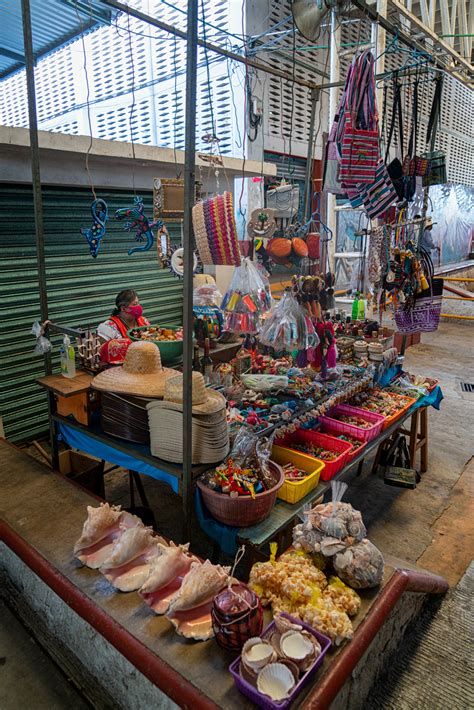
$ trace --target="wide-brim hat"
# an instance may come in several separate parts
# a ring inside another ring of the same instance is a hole
[[[226,409],[226,400],[222,394],[216,391],[206,387],[204,378],[202,374],[198,372],[192,372],[192,413],[195,415],[211,415]],[[173,410],[183,412],[183,400],[184,382],[182,373],[176,373],[175,377],[166,380],[164,388],[163,399],[160,403],[154,403],[154,405],[164,409]]]
[[[162,367],[159,348],[153,343],[144,341],[145,342],[134,342],[128,347],[123,366],[115,367],[98,374],[92,381],[91,386],[97,390],[154,398],[162,398],[164,393],[166,381],[180,374],[177,370]]]

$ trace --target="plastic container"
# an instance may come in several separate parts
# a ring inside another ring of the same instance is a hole
[[[276,441],[277,445],[286,447],[291,449],[292,444],[314,444],[317,446],[321,446],[328,450],[338,454],[337,458],[332,461],[324,461],[316,457],[308,457],[324,464],[324,468],[320,471],[320,478],[325,481],[329,480],[345,465],[347,458],[347,454],[351,449],[353,445],[318,431],[306,430],[301,429],[290,435]]]
[[[260,693],[256,687],[242,678],[239,672],[239,668],[241,660],[241,655],[229,665],[229,670],[239,691],[249,698],[259,707],[268,710],[284,710],[290,706],[294,701],[302,689],[308,682],[322,664],[324,657],[331,645],[330,639],[308,625],[283,612],[281,616],[287,619],[293,623],[298,624],[317,639],[321,647],[321,652],[307,671],[299,679],[289,697],[281,701],[273,701],[270,697]],[[275,629],[275,623],[273,620],[269,625],[262,633],[260,637],[264,639],[271,637]]]
[[[324,464],[311,457],[299,452],[280,446],[274,445],[272,449],[272,459],[281,466],[290,463],[300,469],[308,472],[309,474],[306,478],[300,481],[296,481],[286,480],[278,492],[278,498],[292,504],[296,503],[303,498],[317,486]]]
[[[196,483],[202,494],[205,505],[216,520],[230,526],[239,527],[249,527],[263,521],[270,513],[276,502],[277,494],[285,481],[284,473],[281,467],[273,461],[268,461],[274,476],[274,485],[266,491],[256,494],[255,499],[248,495],[232,498],[228,495],[213,490],[199,480]]]
[[[153,342],[159,349],[162,363],[164,366],[171,365],[181,358],[183,351],[183,340],[169,341],[157,341],[151,340],[148,342]],[[139,326],[128,331],[127,336],[133,341],[141,341],[141,338],[137,338],[132,335],[132,332],[136,331],[147,330],[150,326]],[[179,330],[179,328],[165,325],[161,325],[158,327],[169,329],[175,331]]]
[[[393,424],[397,420],[402,416],[418,401],[414,398],[409,398],[409,402],[398,410],[392,415],[384,418],[382,430],[384,430]],[[406,397],[405,396],[390,392],[390,396],[396,401]],[[371,414],[373,413],[361,408],[361,411],[365,414],[369,413]]]
[[[320,421],[331,426],[336,432],[349,435],[361,440],[368,442],[374,439],[381,433],[385,420],[383,416],[360,408],[349,405],[342,404],[333,408],[327,415],[323,415],[319,417]],[[365,429],[355,425],[343,422],[336,418],[337,415],[343,415],[356,416],[372,424],[371,428]]]
[[[362,440],[357,437],[351,437],[356,439],[359,441],[360,445],[356,447],[353,443],[352,445],[352,449],[347,453],[346,464],[347,465],[356,457],[362,452],[366,445],[366,442]],[[336,438],[340,438],[342,434],[335,429],[332,425],[327,422],[321,422],[321,429],[322,433],[327,433],[327,434]],[[343,441],[345,440],[339,439]]]

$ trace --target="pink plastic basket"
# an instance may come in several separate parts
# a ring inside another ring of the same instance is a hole
[[[359,438],[359,436],[353,436],[351,437],[358,440],[360,445],[358,446],[352,445],[352,449],[348,452],[346,461],[345,465],[347,466],[351,461],[361,453],[365,447],[367,443]],[[328,421],[321,422],[321,429],[322,433],[327,433],[327,434],[336,438],[340,438],[343,434],[341,432],[337,431],[333,424]],[[345,434],[348,436],[350,434]],[[345,439],[340,439],[343,441]]]
[[[320,417],[321,423],[325,422],[331,426],[336,432],[346,434],[362,440],[368,442],[372,440],[380,434],[386,418],[381,415],[374,413],[348,405],[343,404],[335,407],[326,415]],[[342,415],[356,416],[373,424],[370,428],[364,429],[348,423],[342,422],[336,417]]]
[[[316,637],[321,646],[321,653],[315,660],[313,664],[300,679],[295,686],[289,697],[279,702],[273,701],[267,696],[260,693],[255,686],[245,680],[239,673],[239,668],[241,660],[241,655],[229,665],[229,670],[239,691],[252,700],[257,706],[266,710],[284,710],[291,705],[299,693],[315,673],[322,663],[325,655],[331,645],[330,639],[308,625],[283,612],[281,615],[293,623],[298,624],[311,634]],[[261,638],[270,638],[275,629],[275,623],[273,620],[268,627],[261,633]]]
[[[325,464],[320,474],[320,479],[326,481],[331,479],[346,463],[348,452],[352,449],[352,445],[348,443],[318,431],[300,429],[293,433],[286,436],[282,439],[275,441],[275,444],[289,448],[293,448],[292,444],[314,444],[317,446],[321,446],[328,450],[339,454],[335,460],[331,461],[327,461],[314,457],[317,461],[321,461]]]

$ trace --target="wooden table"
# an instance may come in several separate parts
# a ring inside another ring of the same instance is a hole
[[[422,463],[421,470],[426,472],[427,464],[427,406],[410,410],[364,447],[363,451],[329,481],[320,481],[317,487],[306,496],[295,504],[291,504],[282,500],[278,500],[269,517],[255,526],[239,529],[238,538],[239,544],[245,544],[253,554],[247,557],[250,566],[256,559],[265,559],[269,556],[262,549],[271,541],[277,541],[280,549],[286,549],[291,542],[291,532],[298,516],[308,504],[313,505],[318,499],[327,497],[331,490],[331,481],[346,481],[351,478],[354,467],[358,466],[357,476],[361,473],[363,461],[372,451],[378,451],[381,444],[400,430],[409,434],[415,438],[415,443],[410,442],[410,452],[413,452],[412,461],[413,467],[417,444],[422,447]],[[417,428],[419,419],[424,422],[425,436],[419,441]],[[412,422],[409,431],[402,429],[403,424],[411,418]]]

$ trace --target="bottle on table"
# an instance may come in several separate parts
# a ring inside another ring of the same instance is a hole
[[[193,371],[200,372],[201,372],[201,364],[199,350],[199,346],[196,344],[193,349],[193,362],[192,367]]]

